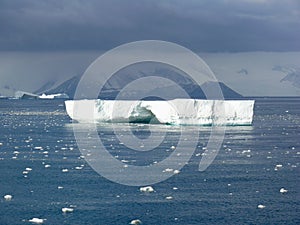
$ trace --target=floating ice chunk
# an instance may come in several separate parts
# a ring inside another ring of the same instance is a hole
[[[243,149],[242,154],[249,153],[252,151],[249,149],[248,150],[244,150]]]
[[[6,194],[8,195],[4,195],[4,199],[7,201],[13,200],[12,199],[12,195]]]
[[[166,172],[173,172],[174,170],[170,168],[165,169],[163,170],[164,174]]]
[[[281,188],[280,191],[280,193],[287,193],[289,191],[284,188]]]
[[[75,209],[71,208],[64,207],[63,209],[62,207],[62,212],[65,213],[69,213],[75,211],[73,210]]]
[[[28,221],[32,223],[40,224],[44,223],[45,219],[35,218],[33,218]]]
[[[266,207],[265,205],[259,204],[257,207],[257,208],[262,209]]]
[[[146,187],[141,187],[140,190],[140,192],[143,192],[150,193],[155,191],[153,187],[151,186],[144,186]]]
[[[133,220],[130,222],[130,225],[138,225],[142,224],[141,220],[137,219]]]
[[[284,166],[281,164],[277,164],[274,169],[276,171],[282,168]]]
[[[173,173],[175,174],[179,174],[180,172],[180,170],[174,170]]]

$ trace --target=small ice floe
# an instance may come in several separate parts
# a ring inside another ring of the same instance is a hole
[[[265,205],[259,204],[257,207],[257,208],[262,209],[266,207]]]
[[[69,208],[65,207],[61,209],[63,213],[70,213],[74,211],[74,209],[73,208]]]
[[[130,222],[130,225],[138,225],[142,224],[141,220],[137,219],[133,220]]]
[[[6,194],[8,195],[4,195],[3,198],[7,201],[13,200],[12,199],[12,195]]]
[[[174,170],[170,168],[166,168],[168,169],[164,169],[163,172],[163,173],[168,172],[173,172]]]
[[[62,169],[62,172],[65,173],[69,171],[68,169]]]
[[[173,173],[175,174],[179,174],[180,172],[180,170],[174,170]]]
[[[35,218],[33,218],[29,220],[29,222],[37,224],[41,224],[44,223],[45,219]]]
[[[164,198],[167,200],[172,200],[174,198],[172,196],[168,196]]]
[[[243,154],[251,153],[251,150],[249,149],[247,150],[243,150],[242,153]]]
[[[281,192],[279,193],[287,193],[289,191],[287,189],[283,188],[282,187],[279,191]]]
[[[276,171],[277,171],[283,167],[283,165],[281,164],[277,164],[274,169]]]
[[[151,186],[147,186],[143,187],[140,187],[140,192],[143,192],[150,193],[155,191],[153,187]]]

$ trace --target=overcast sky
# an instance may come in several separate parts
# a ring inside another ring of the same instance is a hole
[[[197,53],[209,55],[205,58],[220,80],[244,95],[299,95],[300,89],[284,85],[300,83],[300,14],[300,0],[0,0],[0,95],[13,94],[15,90],[33,91],[40,87],[47,82],[62,82],[76,75],[81,75],[89,65],[94,60],[102,53],[120,45],[133,41],[154,39],[174,42],[184,46]],[[290,81],[283,83],[279,81],[289,74],[271,69],[275,66],[281,66],[297,73],[289,75]],[[249,70],[247,80],[236,73],[242,68]],[[270,52],[266,55],[257,53],[248,57],[246,52],[258,52]],[[262,65],[256,67],[262,59]],[[232,57],[226,53],[234,53]],[[264,86],[259,88],[258,83]]]
[[[256,51],[300,51],[300,0],[294,0],[165,0],[42,0],[0,0],[0,50],[12,51],[40,51],[89,50],[107,50],[127,42],[146,39],[156,39],[175,42],[189,48],[194,51],[207,52],[233,52]]]

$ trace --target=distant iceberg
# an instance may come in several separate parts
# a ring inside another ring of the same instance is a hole
[[[63,93],[59,93],[57,94],[48,94],[50,95],[43,94],[40,96],[38,97],[41,99],[69,99],[69,96],[67,94]]]
[[[20,99],[69,99],[69,97],[68,95],[64,93],[52,94],[47,95],[45,94],[39,95],[27,92],[21,91],[16,91],[15,93],[15,97],[13,98]]]
[[[212,100],[190,99],[177,99],[166,101],[148,101],[140,100],[136,101],[118,100],[98,100],[71,100],[65,101],[66,111],[71,118],[79,122],[92,123],[145,123],[155,123],[181,125],[252,125],[253,116],[254,100]]]

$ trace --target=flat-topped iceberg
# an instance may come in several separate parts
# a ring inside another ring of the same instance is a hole
[[[42,94],[40,97],[39,95],[39,99],[69,99],[69,96],[67,94],[63,93],[59,93],[57,94],[48,94],[50,95]]]
[[[187,125],[252,125],[253,116],[254,100],[212,100],[190,99],[177,99],[166,101],[148,101],[140,100],[136,101],[118,100],[103,100],[97,99],[95,100],[71,100],[65,101],[66,111],[71,118],[79,122],[92,123],[102,122],[125,123],[159,123],[164,124]]]

